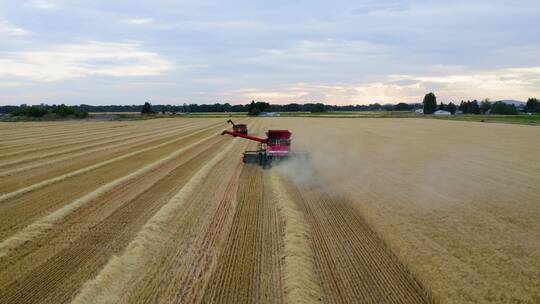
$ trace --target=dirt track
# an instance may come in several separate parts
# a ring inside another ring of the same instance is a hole
[[[265,171],[256,166],[242,164],[240,158],[242,150],[256,147],[253,143],[218,135],[227,126],[221,119],[160,119],[139,122],[59,123],[42,124],[24,123],[0,125],[3,137],[0,150],[0,303],[133,303],[137,302],[184,303],[424,303],[434,301],[449,302],[482,300],[488,302],[489,281],[483,292],[470,292],[461,297],[437,288],[450,266],[430,265],[439,270],[429,272],[412,261],[407,246],[398,242],[414,237],[425,237],[434,231],[420,230],[412,237],[411,230],[426,226],[405,207],[399,217],[406,229],[400,232],[392,218],[381,221],[381,209],[390,205],[374,205],[378,189],[365,189],[362,195],[329,182],[341,172],[327,175],[316,166],[305,171],[309,177],[277,167]],[[280,125],[291,128],[297,136],[314,139],[309,124],[314,120],[274,119],[245,119],[252,133],[262,135],[269,126]],[[364,167],[372,174],[371,187],[379,187],[377,181],[392,175],[393,171],[382,168],[386,155],[364,154],[373,161]],[[344,125],[354,127],[354,123],[321,119],[319,128]],[[419,252],[420,256],[436,255],[428,263],[445,258],[445,253]],[[537,181],[534,163],[529,171],[515,172]],[[373,152],[379,138],[365,137],[372,145],[365,149]],[[534,286],[530,286],[523,298],[535,296]],[[383,123],[383,128],[375,124],[371,131],[376,133],[388,126]],[[445,122],[432,121],[439,128],[446,128]],[[298,141],[298,147],[309,147],[309,143]],[[405,123],[404,127],[415,130],[415,124]],[[395,182],[407,187],[399,175]],[[352,154],[369,153],[360,148]],[[495,154],[483,160],[498,159]],[[374,168],[383,169],[376,176]],[[503,151],[512,151],[512,147],[505,147]],[[355,191],[366,186],[358,184]],[[339,161],[331,164],[338,169]],[[351,155],[344,151],[345,160]]]

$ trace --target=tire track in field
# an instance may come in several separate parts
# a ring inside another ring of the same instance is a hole
[[[107,198],[103,198],[91,208],[83,208],[69,221],[63,225],[76,225],[80,222],[87,224],[95,221],[95,214],[100,212],[103,208],[110,208],[108,204],[116,204],[115,208],[104,213],[95,225],[86,228],[81,224],[75,230],[82,230],[75,240],[66,241],[61,229],[56,229],[57,234],[56,239],[62,242],[60,248],[51,255],[46,253],[48,248],[40,248],[31,257],[23,256],[28,260],[35,260],[38,256],[44,263],[38,263],[31,261],[27,263],[35,268],[28,269],[24,276],[12,277],[10,284],[0,288],[0,298],[4,299],[6,303],[29,303],[38,302],[63,303],[72,299],[85,281],[94,277],[114,254],[120,254],[122,250],[136,234],[137,230],[150,218],[177,192],[186,184],[192,175],[219,151],[219,147],[225,144],[224,139],[218,141],[206,142],[202,152],[200,146],[189,153],[189,160],[184,157],[172,159],[165,167],[157,168],[152,172],[125,186],[122,192],[129,193],[129,197],[118,202],[113,194]],[[145,184],[147,179],[151,179],[151,183]],[[183,162],[180,164],[173,164],[177,161]],[[121,189],[115,189],[116,193]],[[89,216],[92,220],[88,221]]]
[[[136,135],[123,137],[125,135],[118,135],[124,138],[107,141],[103,141],[99,143],[50,153],[32,157],[17,160],[7,163],[0,164],[1,171],[0,172],[0,177],[7,176],[17,173],[33,169],[63,161],[70,160],[82,156],[106,150],[116,146],[115,144],[122,144],[123,146],[131,144],[144,142],[149,140],[144,136],[160,135],[160,137],[177,134],[178,134],[180,130],[180,134],[199,127],[201,126],[177,126],[168,131],[164,130],[154,130],[147,133],[141,133]],[[46,161],[15,168],[10,170],[5,170],[5,167],[13,166],[18,164],[41,160],[47,158]],[[68,154],[67,156],[58,158],[50,159],[52,157],[64,155],[64,154]],[[83,152],[76,153],[72,152],[81,151]]]
[[[204,129],[160,144],[135,151],[95,164],[52,178],[34,184],[11,192],[0,195],[0,202],[2,202],[29,192],[34,191],[59,182],[97,169],[111,164],[118,161],[122,160],[153,150],[181,141],[188,137],[196,135],[205,132],[210,129],[216,128],[215,126],[211,126]]]
[[[0,158],[7,158],[11,156],[17,156],[18,158],[14,160],[0,163],[0,168],[17,163],[23,162],[55,156],[61,154],[65,154],[97,146],[105,145],[110,143],[119,142],[140,136],[149,136],[157,133],[161,131],[165,132],[178,129],[178,128],[190,126],[192,124],[181,124],[164,128],[160,126],[155,128],[139,130],[141,128],[126,130],[122,130],[118,133],[104,132],[105,134],[85,133],[85,140],[77,139],[71,142],[66,142],[64,141],[60,144],[55,144],[43,147],[39,143],[40,147],[18,150],[8,153],[0,154]],[[43,151],[54,150],[68,146],[73,146],[76,145],[76,147],[47,153]],[[33,153],[38,153],[40,154],[24,158],[21,158],[22,155],[31,154]],[[136,135],[128,136],[125,135],[136,133]],[[90,143],[92,144],[81,145],[85,143]],[[91,136],[90,140],[87,136]]]
[[[147,270],[145,266],[152,257],[152,252],[169,241],[172,232],[168,228],[172,220],[182,208],[189,204],[189,199],[212,171],[212,170],[227,154],[233,147],[235,141],[232,141],[222,150],[209,161],[199,170],[192,177],[176,195],[162,207],[157,212],[142,228],[120,256],[116,257],[112,257],[106,265],[95,278],[85,283],[81,291],[72,303],[118,303],[128,288],[128,284],[139,275],[143,274]]]
[[[178,150],[129,174],[130,175],[123,176],[108,183],[83,196],[42,218],[34,222],[19,232],[14,235],[9,237],[0,243],[0,257],[7,255],[10,251],[35,238],[52,228],[52,226],[62,219],[82,206],[91,202],[100,196],[109,191],[132,179],[144,174],[160,166],[164,163],[179,156],[187,150],[208,140],[215,137],[217,135],[211,135]]]
[[[407,269],[387,247],[383,241],[376,235],[348,201],[340,197],[318,191],[316,186],[304,186],[297,188],[290,186],[295,198],[313,229],[313,243],[316,265],[320,271],[322,286],[325,293],[325,299],[331,303],[427,303],[432,302],[427,292]]]
[[[270,200],[264,186],[262,171],[257,165],[245,165],[240,176],[237,198],[237,205],[233,218],[232,226],[223,248],[218,257],[217,267],[210,278],[204,295],[203,302],[208,303],[279,303],[283,302],[280,262],[279,263],[281,227],[277,209]]]

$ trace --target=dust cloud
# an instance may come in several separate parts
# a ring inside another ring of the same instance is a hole
[[[316,187],[319,191],[330,192],[338,192],[342,186],[363,183],[365,178],[364,170],[365,168],[364,161],[358,158],[357,150],[362,147],[348,145],[346,141],[338,136],[333,136],[329,134],[321,133],[316,129],[309,125],[296,125],[291,129],[293,133],[292,151],[302,153],[297,157],[293,157],[276,165],[275,169],[288,180],[294,182],[297,186]]]

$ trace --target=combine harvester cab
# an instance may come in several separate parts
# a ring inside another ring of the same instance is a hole
[[[264,168],[267,168],[271,166],[272,162],[286,160],[294,157],[303,160],[307,160],[308,156],[307,152],[291,152],[291,137],[292,133],[288,130],[270,130],[266,132],[267,138],[265,139],[247,135],[233,131],[222,131],[222,135],[227,134],[236,137],[240,137],[259,142],[259,149],[252,151],[245,151],[243,155],[243,163],[257,163]]]

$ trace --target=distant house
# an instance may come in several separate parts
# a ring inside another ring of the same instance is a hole
[[[438,116],[450,116],[451,114],[451,112],[442,110],[438,110],[434,112],[433,115]]]

